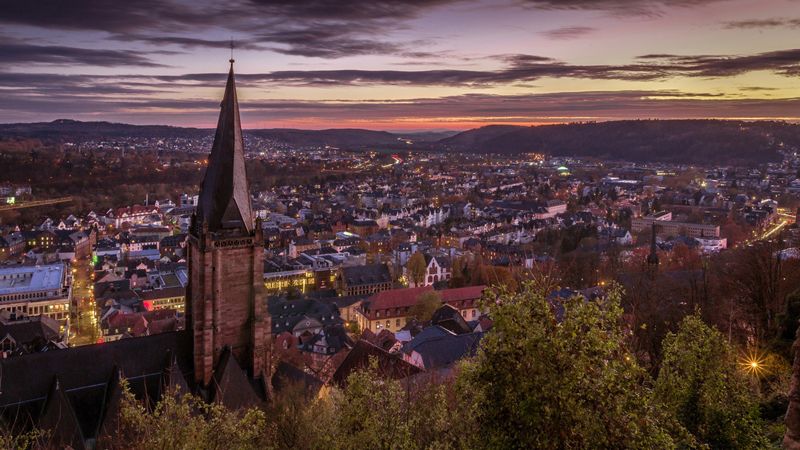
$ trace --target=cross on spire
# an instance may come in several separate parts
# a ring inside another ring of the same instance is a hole
[[[230,62],[232,66],[235,61],[233,57],[234,43],[234,41],[232,37],[231,36],[230,43],[230,57],[229,62]]]

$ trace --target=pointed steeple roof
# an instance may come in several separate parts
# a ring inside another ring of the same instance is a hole
[[[652,229],[650,247],[650,252],[647,258],[647,263],[653,266],[659,266],[659,260],[657,252],[656,239],[657,234],[656,233],[656,224],[652,224]]]
[[[229,409],[234,410],[258,406],[260,401],[247,376],[238,363],[231,351],[230,347],[226,346],[223,349],[217,366],[213,374],[210,388],[211,390],[211,401],[219,403]]]
[[[101,411],[101,417],[96,434],[98,440],[104,444],[110,444],[118,433],[119,421],[124,393],[122,385],[122,373],[116,365],[112,370],[112,374],[106,387],[106,390]],[[101,445],[100,448],[106,447],[106,445]]]
[[[198,222],[206,224],[211,232],[223,229],[243,229],[250,233],[254,227],[254,218],[251,205],[249,187],[246,175],[242,134],[233,67],[233,58],[231,64],[213,144],[208,165],[201,188],[197,211]]]
[[[62,387],[59,378],[55,377],[51,385],[50,390],[43,407],[39,420],[38,427],[50,433],[48,437],[47,446],[51,446],[57,448],[69,447],[75,449],[85,449],[85,443],[80,425],[74,411],[68,398]]]

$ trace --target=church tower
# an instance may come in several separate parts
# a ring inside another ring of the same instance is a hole
[[[187,288],[187,328],[192,330],[194,341],[194,370],[196,382],[208,385],[225,349],[229,348],[236,361],[254,377],[262,375],[265,370],[266,354],[270,330],[270,323],[263,287],[263,237],[261,228],[253,214],[245,168],[244,151],[232,59],[213,144],[201,188],[196,212],[193,216],[188,239],[189,284]]]
[[[656,229],[657,225],[653,222],[651,229],[650,253],[648,255],[646,261],[652,271],[654,272],[657,270],[659,263],[659,259],[657,251],[657,234]]]

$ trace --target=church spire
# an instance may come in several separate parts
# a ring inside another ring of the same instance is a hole
[[[255,228],[245,167],[243,142],[233,68],[234,59],[230,58],[231,64],[213,144],[206,172],[201,187],[197,211],[197,219],[200,225],[207,225],[209,231],[219,231],[223,229],[238,229],[250,232]]]
[[[650,246],[650,252],[647,258],[647,263],[652,267],[657,267],[659,264],[659,258],[657,253],[656,238],[656,226],[657,226],[654,222],[652,225],[652,230]]]

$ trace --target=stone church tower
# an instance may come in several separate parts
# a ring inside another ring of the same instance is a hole
[[[197,382],[207,386],[224,350],[228,348],[240,366],[248,371],[250,377],[260,377],[265,371],[267,344],[270,334],[270,325],[263,285],[263,237],[261,228],[252,211],[249,187],[246,175],[242,135],[232,59],[215,136],[206,171],[201,187],[197,210],[193,217],[188,239],[189,284],[187,290],[187,329],[192,329],[194,342],[194,373]]]

